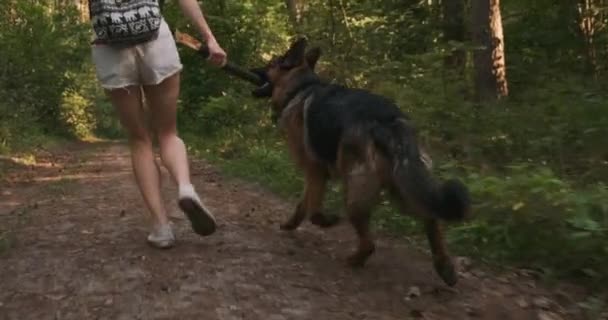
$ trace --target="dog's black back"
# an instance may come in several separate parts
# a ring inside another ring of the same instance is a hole
[[[326,162],[334,164],[336,160],[340,141],[346,129],[351,128],[359,128],[364,130],[376,125],[387,125],[400,118],[405,118],[397,106],[390,100],[362,89],[354,89],[335,84],[327,84],[319,82],[304,90],[311,90],[312,99],[306,111],[306,124],[309,142],[316,155]]]

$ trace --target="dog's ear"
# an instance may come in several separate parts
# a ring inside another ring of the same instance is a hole
[[[290,47],[283,57],[283,58],[280,64],[282,68],[288,68],[288,69],[296,67],[304,62],[305,55],[305,51],[307,44],[307,39],[304,37],[299,37]]]
[[[322,53],[320,47],[315,47],[307,51],[307,52],[305,57],[306,61],[310,68],[314,70],[316,64]]]

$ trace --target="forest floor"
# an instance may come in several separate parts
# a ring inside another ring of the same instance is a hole
[[[154,249],[146,244],[147,227],[146,210],[132,178],[128,149],[123,142],[72,143],[40,152],[30,164],[8,158],[0,160],[2,178],[0,185],[0,319],[222,319],[256,319],[277,320],[300,319],[542,319],[585,319],[580,303],[586,299],[585,289],[562,283],[549,287],[524,270],[493,271],[465,257],[457,257],[460,281],[454,288],[447,287],[434,273],[430,256],[407,241],[377,234],[378,249],[363,269],[350,269],[344,259],[355,247],[356,236],[346,222],[331,230],[321,230],[307,223],[295,232],[281,232],[277,225],[292,212],[294,205],[254,184],[227,177],[204,160],[192,159],[193,182],[218,219],[219,229],[210,237],[200,237],[193,233],[176,205],[176,189],[163,168],[163,188],[178,238],[177,246],[168,250]]]

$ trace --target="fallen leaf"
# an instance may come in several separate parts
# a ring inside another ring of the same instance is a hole
[[[419,297],[421,294],[420,288],[416,286],[413,286],[409,288],[407,295],[407,300]]]
[[[555,313],[542,311],[538,313],[538,320],[563,320],[563,318],[559,315]]]
[[[548,298],[544,297],[535,297],[533,301],[534,306],[535,306],[542,309],[547,310],[550,308],[551,302]]]
[[[519,202],[517,203],[512,206],[512,210],[515,211],[517,211],[525,206],[526,205],[522,202]]]
[[[530,305],[528,301],[523,297],[520,297],[516,299],[516,304],[523,309],[525,309],[529,307]]]
[[[456,264],[457,264],[460,270],[468,270],[472,267],[472,263],[473,264],[471,259],[467,257],[458,257],[456,260]]]
[[[58,301],[63,299],[67,296],[66,295],[58,294],[46,294],[45,296],[51,300],[56,301]]]

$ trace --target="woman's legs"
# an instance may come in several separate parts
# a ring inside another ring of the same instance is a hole
[[[215,219],[212,214],[202,203],[190,181],[189,167],[186,148],[184,143],[178,135],[176,125],[176,113],[180,82],[180,76],[179,72],[167,78],[157,85],[144,86],[144,90],[150,109],[154,129],[158,137],[162,161],[172,176],[178,187],[179,206],[189,218],[194,231],[200,235],[208,235],[214,232],[216,227]]]
[[[131,86],[124,88],[106,91],[119,116],[120,121],[128,137],[131,154],[132,167],[136,182],[143,197],[144,201],[152,216],[152,231],[148,237],[148,241],[152,244],[159,247],[169,247],[173,245],[174,237],[170,228],[160,189],[160,170],[156,164],[151,136],[147,129],[144,111],[142,107],[141,90],[139,86]]]
[[[158,139],[161,154],[161,158],[177,185],[185,185],[190,184],[190,176],[186,148],[182,140],[177,136],[176,117],[177,102],[179,93],[180,79],[179,72],[169,77],[159,84],[151,86],[144,86],[144,91],[148,104],[150,108],[152,124]]]
[[[153,218],[153,229],[147,239],[151,244],[162,247],[172,246],[174,239],[162,200],[160,184],[160,171],[154,160],[151,135],[148,131],[146,120],[142,106],[141,87],[131,84],[154,84],[144,86],[144,91],[152,120],[152,124],[160,145],[162,161],[178,186],[178,204],[190,220],[194,231],[201,235],[208,235],[214,232],[216,226],[214,217],[203,205],[191,184],[186,149],[183,142],[177,135],[176,122],[176,111],[179,92],[179,72],[182,68],[174,39],[166,22],[162,21],[161,28],[157,39],[149,42],[124,49],[117,49],[110,46],[93,46],[92,51],[98,78],[104,88],[121,88],[106,91],[117,110],[122,124],[129,137],[133,169],[138,187]]]

